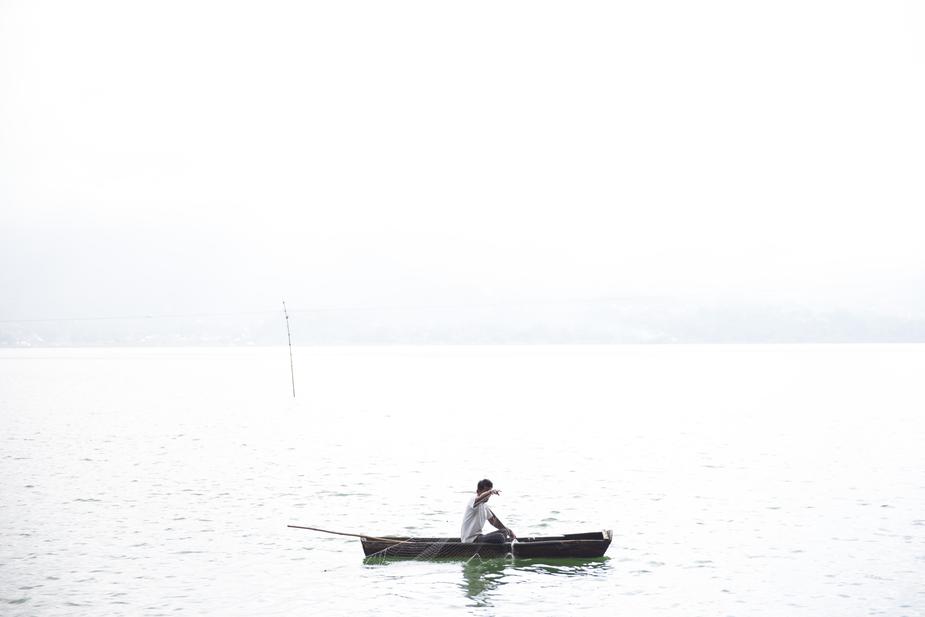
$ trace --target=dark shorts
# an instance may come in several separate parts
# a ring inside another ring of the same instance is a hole
[[[486,534],[480,534],[472,541],[475,543],[483,543],[500,544],[511,541],[510,532],[505,530],[499,530]]]

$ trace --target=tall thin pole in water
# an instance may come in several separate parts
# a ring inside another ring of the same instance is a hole
[[[292,351],[291,336],[288,313],[286,307],[285,301],[283,300],[284,313],[286,321],[287,331],[287,337],[289,345],[290,360],[290,364],[292,383],[292,390],[293,396],[295,399],[294,371]]]

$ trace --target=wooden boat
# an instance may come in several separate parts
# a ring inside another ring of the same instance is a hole
[[[367,557],[407,558],[437,559],[444,558],[462,558],[466,559],[476,556],[483,558],[589,558],[602,557],[611,543],[612,537],[611,529],[600,532],[596,532],[538,537],[524,537],[508,543],[462,543],[459,538],[422,538],[389,536],[383,537],[373,537],[361,536],[362,549]]]

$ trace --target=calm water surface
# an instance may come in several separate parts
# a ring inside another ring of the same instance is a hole
[[[294,615],[298,614],[505,615],[565,614],[688,615],[925,615],[925,348],[918,346],[298,348],[295,357],[298,399],[291,398],[287,349],[72,349],[0,351],[0,615]],[[486,475],[504,492],[492,501],[497,514],[521,536],[612,529],[615,539],[605,559],[580,561],[364,562],[358,540],[286,528],[288,522],[368,534],[455,535],[468,492]]]

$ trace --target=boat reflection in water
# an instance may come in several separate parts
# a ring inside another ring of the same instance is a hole
[[[462,586],[466,596],[476,601],[476,605],[483,606],[488,604],[486,592],[490,592],[500,586],[505,584],[504,570],[506,565],[505,561],[498,559],[482,560],[475,558],[462,565],[463,579]]]
[[[603,574],[607,567],[608,557],[581,559],[482,559],[475,557],[462,565],[463,578],[461,586],[466,596],[475,602],[474,606],[490,606],[492,593],[501,587],[523,577],[528,577],[532,574],[558,576],[582,576]]]

